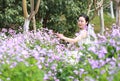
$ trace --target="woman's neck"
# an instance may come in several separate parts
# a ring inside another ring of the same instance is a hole
[[[88,28],[87,24],[84,28],[84,30],[87,30]]]
[[[84,28],[80,28],[80,30],[87,30],[88,27],[86,25]]]

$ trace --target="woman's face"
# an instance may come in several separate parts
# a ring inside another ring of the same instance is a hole
[[[84,17],[79,17],[78,22],[78,26],[80,29],[84,29],[87,25],[87,23]]]

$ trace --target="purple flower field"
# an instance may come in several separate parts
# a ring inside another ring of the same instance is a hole
[[[0,33],[0,81],[120,81],[120,77],[119,79],[120,73],[120,29],[114,26],[110,32],[109,30],[109,34],[106,30],[104,37],[99,34],[97,34],[98,38],[98,42],[97,40],[94,44],[85,45],[78,47],[77,45],[63,44],[59,41],[61,41],[55,34],[52,30],[45,29],[45,28],[39,30],[35,33],[31,32],[23,33],[20,32],[16,34],[16,31],[9,29],[10,30],[3,29]]]

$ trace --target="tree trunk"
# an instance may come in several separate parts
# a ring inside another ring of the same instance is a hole
[[[100,31],[101,35],[104,35],[104,29],[105,31],[104,26],[104,21],[103,10],[103,6],[102,6],[99,11],[100,15],[99,13],[100,17],[100,23],[101,27]]]
[[[115,2],[116,6],[116,25],[120,27],[120,0],[111,0]]]
[[[116,6],[116,25],[120,27],[120,4],[119,2]]]
[[[88,10],[87,15],[89,16],[91,8],[93,4],[93,0],[89,1],[91,2],[87,2],[89,3],[88,6]]]
[[[23,25],[24,32],[28,32],[29,30],[29,26],[31,18],[33,18],[33,29],[35,29],[34,31],[36,31],[36,25],[35,26],[36,22],[35,19],[35,15],[38,11],[39,10],[40,0],[37,0],[37,2],[35,10],[34,9],[34,0],[30,0],[31,6],[31,11],[30,15],[28,15],[27,6],[27,1],[26,0],[22,0],[22,4],[24,16],[25,21],[24,22],[24,27]]]
[[[33,16],[33,29],[35,33],[36,31],[36,23],[35,16]]]
[[[24,32],[28,32],[29,28],[29,25],[30,21],[27,17],[24,22],[23,29],[24,27]]]
[[[111,17],[114,18],[115,18],[114,14],[113,5],[113,1],[110,1],[110,5]]]
[[[27,4],[26,0],[22,0],[22,4],[24,16],[25,19],[28,18],[27,5]]]

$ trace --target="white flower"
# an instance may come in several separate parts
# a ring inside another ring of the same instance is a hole
[[[67,51],[66,53],[65,60],[66,62],[73,65],[79,62],[79,58],[83,55],[81,52],[75,51]]]

